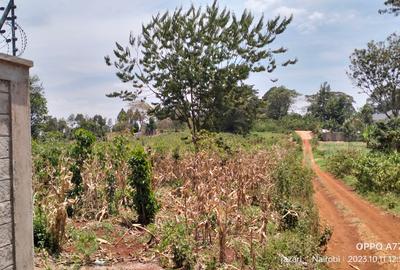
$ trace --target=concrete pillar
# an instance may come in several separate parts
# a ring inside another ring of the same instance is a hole
[[[0,270],[6,269],[29,270],[33,269],[33,236],[32,215],[33,211],[32,192],[31,136],[30,127],[29,84],[29,68],[33,66],[33,62],[4,54],[0,54]]]

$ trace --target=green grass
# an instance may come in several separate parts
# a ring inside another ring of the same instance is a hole
[[[240,150],[238,149],[249,151],[267,148],[275,144],[279,144],[283,142],[287,139],[287,135],[269,132],[253,132],[246,135],[240,135],[228,133],[214,133],[211,135],[207,135],[207,138],[201,142],[207,144],[214,144],[218,140],[233,150]],[[181,154],[188,151],[193,153],[194,147],[191,141],[191,134],[187,131],[182,131],[180,132],[167,132],[154,136],[146,136],[139,138],[133,138],[131,139],[133,143],[148,147],[158,153],[172,153],[177,150]]]
[[[100,149],[110,144],[116,136],[121,136],[128,140],[131,147],[142,146],[155,153],[160,154],[177,154],[181,155],[187,152],[194,152],[194,146],[191,140],[191,136],[189,131],[181,131],[179,132],[166,132],[153,136],[144,136],[137,138],[128,133],[121,134],[115,133],[110,134],[108,140],[104,141],[98,140],[93,147],[96,149]],[[254,151],[262,149],[267,149],[274,145],[288,142],[288,135],[284,134],[268,132],[252,132],[246,135],[242,135],[227,133],[208,133],[200,143],[207,149],[218,147],[229,149],[233,151],[243,150],[246,151]],[[61,152],[67,152],[73,142],[71,141],[63,140],[58,142],[36,141],[33,142],[33,154],[38,155],[40,154],[47,157],[53,155],[57,159]]]
[[[361,152],[365,152],[369,151],[366,146],[366,143],[360,142],[325,142],[319,141],[318,144],[317,148],[313,148],[313,152],[314,158],[316,162],[322,169],[327,170],[327,163],[329,160],[329,158],[337,152],[343,150],[357,150]]]
[[[368,150],[366,147],[366,143],[362,142],[322,142],[320,141],[318,146],[318,150],[324,151],[327,152],[331,152],[331,153],[339,150],[352,149],[365,151],[369,151]]]
[[[369,191],[363,191],[359,189],[357,185],[358,181],[356,177],[352,175],[345,175],[341,180],[347,185],[351,187],[360,195],[365,199],[371,203],[378,206],[383,209],[392,213],[399,215],[400,213],[400,196],[392,193],[384,193]],[[315,160],[318,165],[324,170],[329,171],[327,165],[330,159],[333,155],[339,151],[344,150],[357,150],[361,152],[361,153],[370,151],[366,148],[366,144],[361,142],[319,142],[318,148],[313,150]]]

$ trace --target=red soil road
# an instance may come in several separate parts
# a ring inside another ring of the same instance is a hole
[[[372,205],[360,197],[341,181],[336,179],[331,175],[321,170],[314,160],[310,141],[312,138],[312,133],[307,131],[297,131],[297,134],[302,138],[305,161],[310,161],[311,168],[317,176],[313,183],[315,192],[314,199],[318,207],[321,223],[332,228],[333,232],[331,239],[328,244],[326,256],[340,256],[340,263],[334,263],[328,264],[331,269],[365,269],[369,270],[382,269],[400,269],[400,218],[386,212]],[[384,247],[380,250],[374,249],[360,250],[356,247],[358,243],[382,243]],[[372,262],[370,261],[380,260],[380,262]]]

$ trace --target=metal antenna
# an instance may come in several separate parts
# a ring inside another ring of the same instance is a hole
[[[17,17],[15,13],[16,6],[14,0],[9,0],[7,7],[0,7],[0,11],[3,11],[3,15],[1,16],[0,23],[0,34],[3,38],[6,43],[8,49],[7,52],[9,52],[9,45],[11,42],[12,52],[12,56],[17,56],[17,51],[19,56],[22,54],[26,46],[27,41],[25,33],[22,29],[16,22]],[[21,48],[20,52],[17,46],[17,41],[20,41]],[[20,39],[17,38],[17,30],[19,31]],[[7,25],[10,29],[9,31],[5,30]]]

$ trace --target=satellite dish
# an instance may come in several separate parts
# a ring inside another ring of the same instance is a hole
[[[16,5],[14,0],[9,0],[8,4],[4,7],[0,7],[0,12],[1,16],[0,21],[0,51],[15,56],[21,56],[26,49],[27,41],[27,37],[24,31],[19,24],[16,23],[17,16],[15,14]]]

